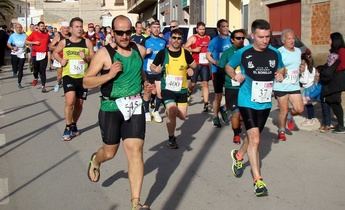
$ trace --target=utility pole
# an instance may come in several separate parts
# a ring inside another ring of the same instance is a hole
[[[25,30],[27,33],[28,29],[28,24],[27,20],[28,16],[27,18],[28,14],[27,16],[28,10],[28,4],[27,0],[25,2]]]

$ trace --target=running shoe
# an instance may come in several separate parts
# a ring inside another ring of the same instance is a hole
[[[72,137],[74,137],[80,135],[80,133],[76,125],[74,124],[71,125]]]
[[[18,87],[20,89],[24,88],[19,82]]]
[[[266,185],[263,181],[262,179],[258,179],[260,180],[256,180],[254,184],[254,191],[256,196],[259,197],[266,196],[268,195],[268,191]]]
[[[241,177],[243,173],[244,168],[243,167],[243,158],[242,160],[238,160],[236,156],[236,155],[238,151],[238,150],[233,149],[235,150],[232,150],[231,153],[231,157],[233,161],[232,166],[232,171],[235,177]]]
[[[241,142],[241,139],[239,135],[235,135],[233,138],[233,143],[238,144],[242,143]]]
[[[72,138],[73,134],[71,130],[72,129],[70,129],[66,127],[63,134],[63,140],[66,141],[70,141]]]
[[[162,119],[158,111],[154,111],[156,112],[152,112],[152,116],[154,121],[158,123],[161,123],[162,121]]]
[[[150,112],[146,112],[145,114],[145,118],[146,122],[151,122],[151,116]]]
[[[296,124],[295,125],[295,121],[292,119],[294,118],[287,120],[287,128],[291,131],[298,131],[299,130]]]
[[[47,93],[48,92],[46,88],[43,86],[42,87],[41,93],[42,92],[43,93]]]
[[[38,82],[37,78],[36,80],[35,78],[32,82],[32,86],[36,86]]]
[[[221,125],[219,117],[214,117],[212,121],[213,121],[213,126],[219,128],[221,128]]]
[[[54,86],[54,92],[59,92],[60,86],[61,85],[57,84]]]
[[[336,126],[336,128],[331,132],[338,134],[344,134],[345,132],[345,128],[342,126]]]
[[[209,111],[208,104],[209,103],[204,103],[203,112],[206,113]]]
[[[278,140],[282,141],[286,141],[286,136],[284,131],[278,131]]]
[[[178,144],[176,142],[176,137],[174,136],[172,137],[170,139],[170,136],[168,142],[167,143],[167,147],[171,149],[178,149]]]
[[[220,112],[222,119],[223,120],[225,124],[229,124],[229,120],[226,109],[224,107],[220,107]]]

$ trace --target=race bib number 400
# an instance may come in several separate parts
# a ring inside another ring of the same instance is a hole
[[[273,87],[273,81],[253,81],[252,84],[252,90],[251,101],[259,103],[262,103],[271,102],[272,91]]]
[[[85,63],[83,60],[69,60],[70,72],[70,74],[82,74],[84,73]]]
[[[140,95],[138,93],[138,95],[120,98],[115,101],[119,109],[123,115],[124,116],[124,120],[128,120],[134,115],[140,115],[142,112],[142,99]]]
[[[166,78],[166,89],[173,91],[180,91],[182,87],[182,84],[183,80],[182,76],[167,75]]]

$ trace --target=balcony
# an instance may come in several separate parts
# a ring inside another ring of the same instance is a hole
[[[141,13],[148,7],[158,2],[156,1],[158,0],[128,0],[128,12],[131,13],[137,13],[137,14]]]

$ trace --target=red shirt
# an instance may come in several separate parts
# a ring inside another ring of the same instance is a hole
[[[32,56],[36,56],[36,52],[47,52],[48,50],[48,45],[50,41],[48,33],[44,33],[36,31],[35,31],[31,33],[31,35],[26,39],[31,42],[35,41],[39,41],[41,43],[38,45],[33,44],[32,47]]]
[[[344,71],[345,69],[345,48],[340,48],[338,52],[339,58],[338,58],[340,62],[338,66],[337,67],[337,71]]]
[[[194,49],[198,47],[201,47],[201,51],[198,53],[193,52],[192,54],[193,58],[198,65],[199,63],[199,54],[202,53],[206,53],[208,48],[208,45],[210,41],[210,36],[206,35],[202,37],[198,35],[194,35],[195,39],[196,39],[195,43],[191,45],[191,49]]]

